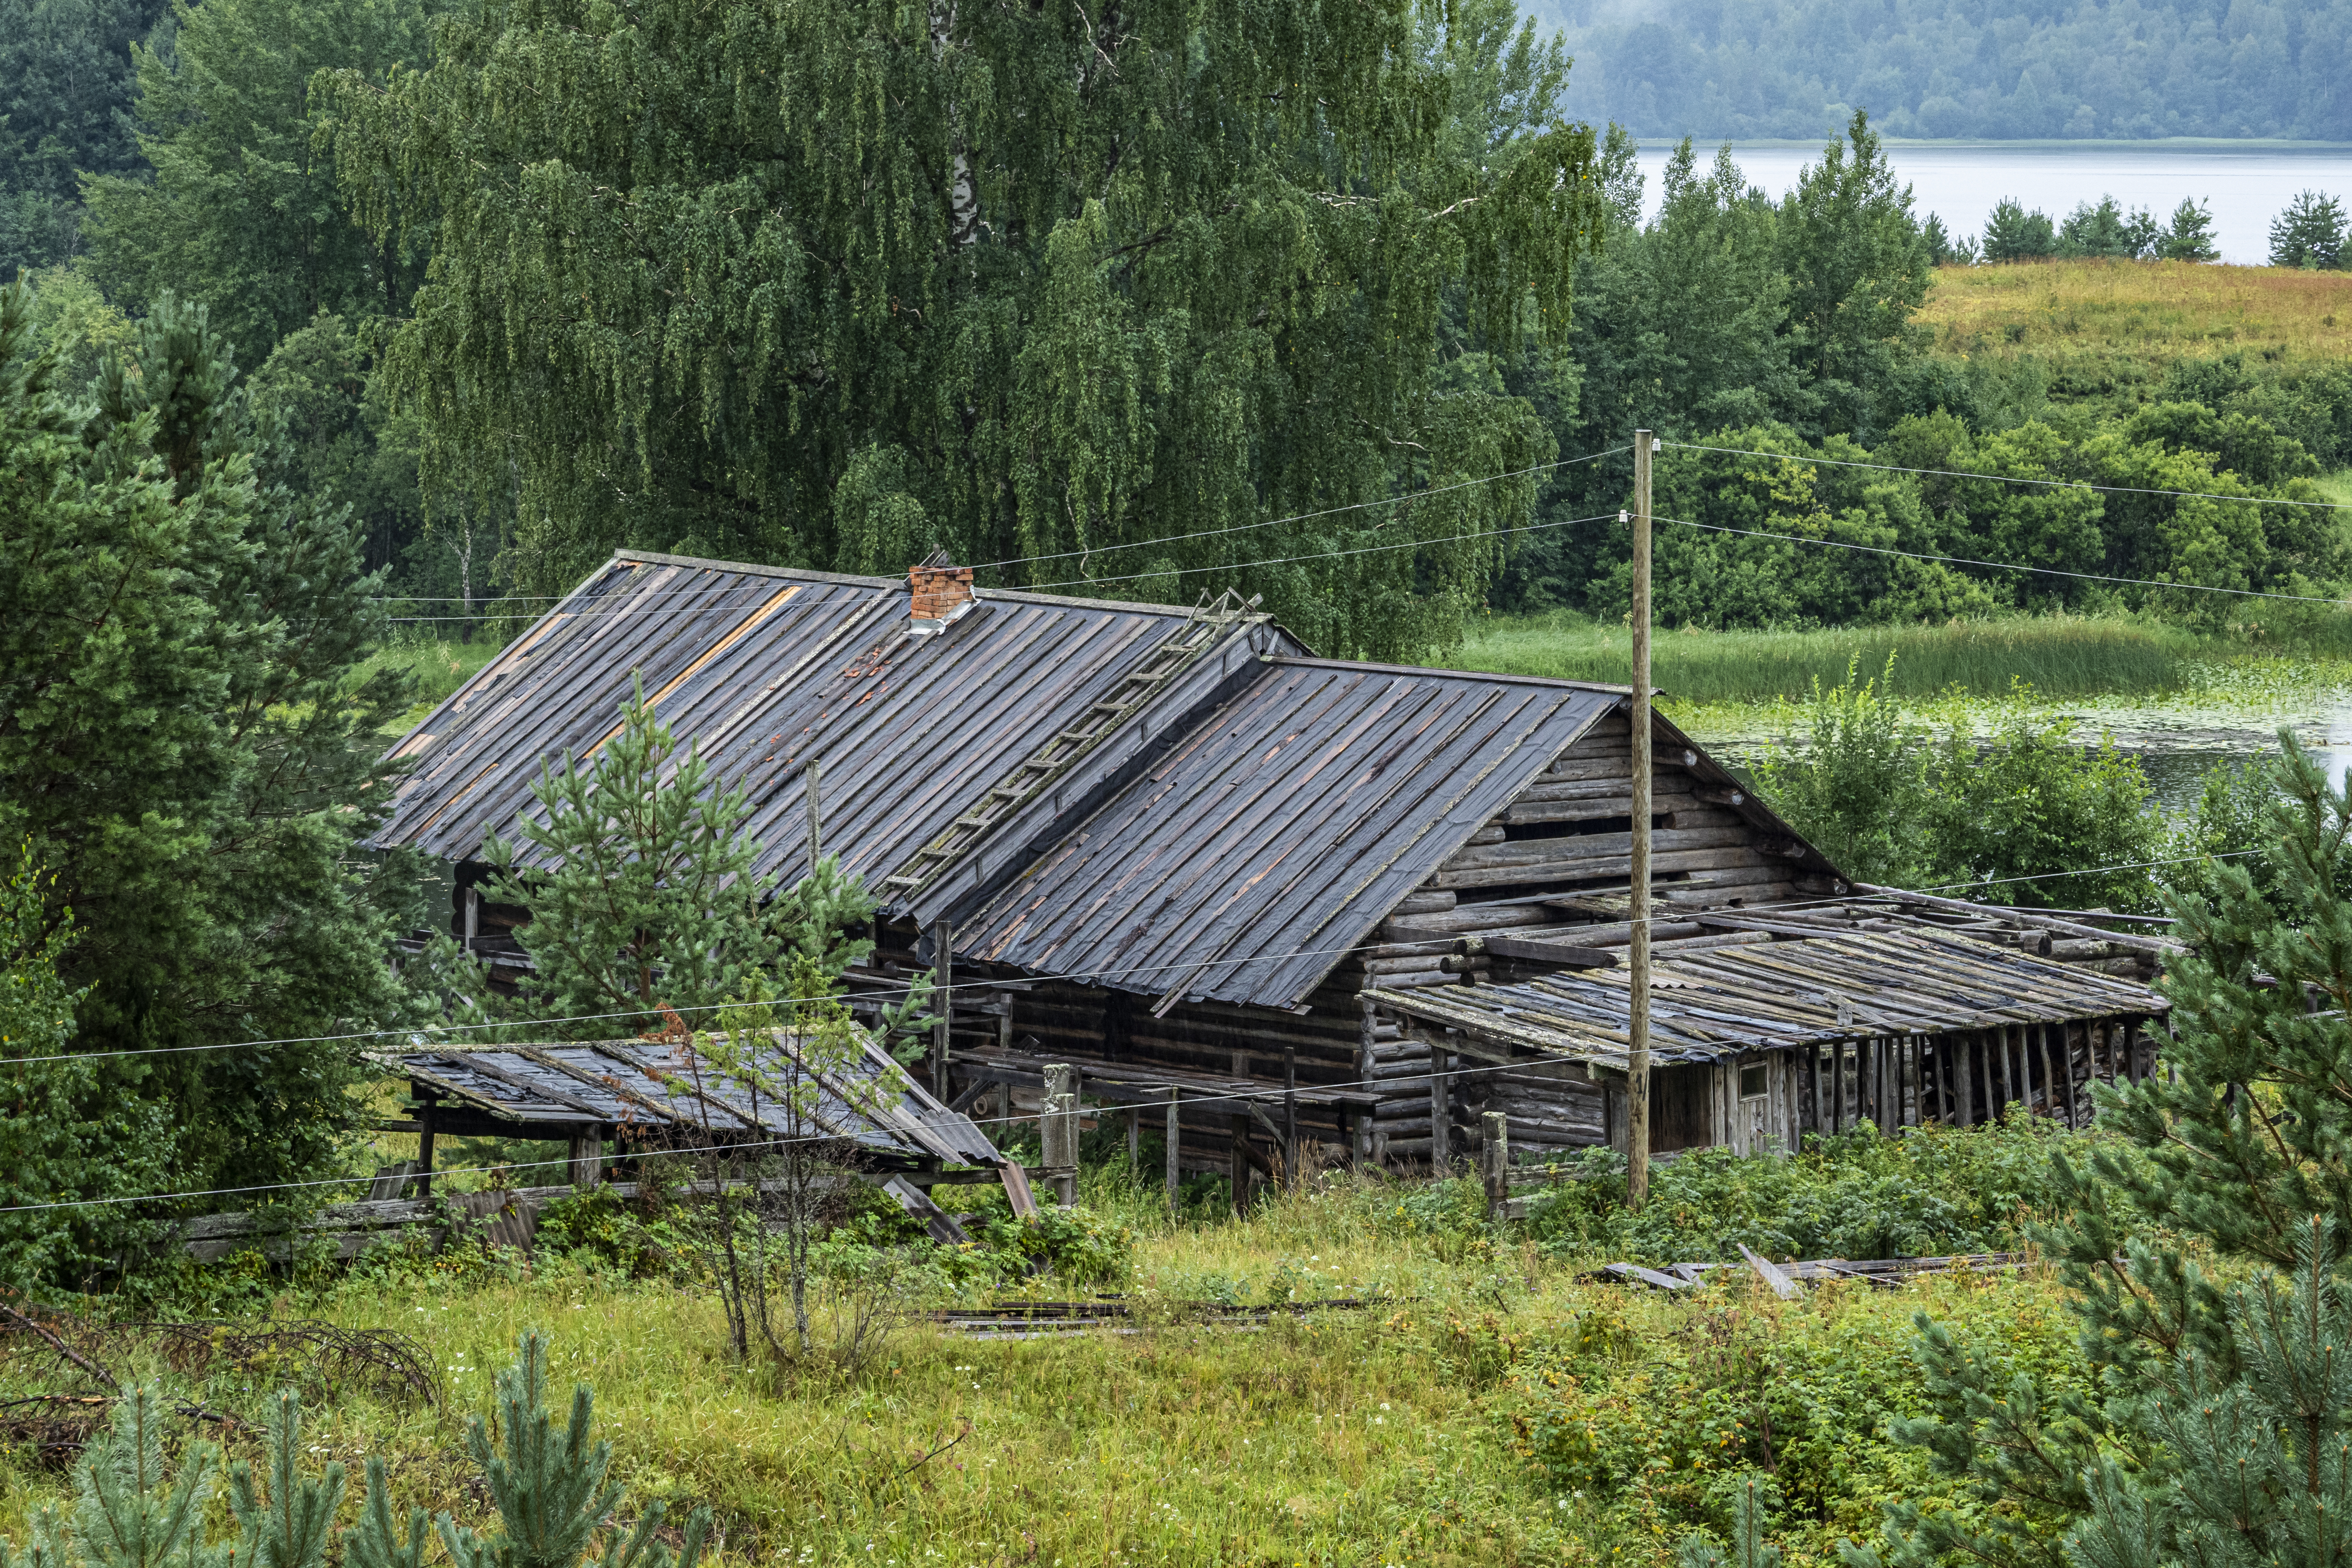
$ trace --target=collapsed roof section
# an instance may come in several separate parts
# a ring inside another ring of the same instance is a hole
[[[994,1167],[1004,1159],[978,1126],[924,1090],[867,1032],[853,1025],[855,1051],[827,1050],[817,1066],[798,1037],[782,1029],[731,1068],[689,1044],[640,1040],[437,1047],[385,1056],[384,1065],[408,1077],[415,1094],[445,1112],[441,1124],[451,1131],[468,1131],[472,1121],[511,1136],[557,1139],[593,1131],[697,1146],[742,1145],[755,1154],[787,1138],[854,1142],[864,1156],[881,1164],[911,1169],[940,1163]]]
[[[1762,931],[1756,942],[1663,957],[1652,965],[1650,1039],[1654,1059],[1662,1063],[1721,1061],[1753,1051],[1799,1048],[1852,1041],[2108,1017],[2161,1017],[2169,1001],[2147,986],[1927,925],[1830,934]],[[1508,984],[1426,988],[1381,994],[1381,1006],[1421,1023],[1551,1056],[1622,1070],[1628,1065],[1631,970],[1620,967],[1565,970]]]

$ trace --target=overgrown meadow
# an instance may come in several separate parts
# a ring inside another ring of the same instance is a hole
[[[1050,1246],[1007,1242],[1001,1197],[963,1190],[977,1247],[942,1250],[868,1208],[834,1233],[814,1356],[733,1363],[690,1217],[589,1201],[553,1216],[532,1258],[463,1246],[436,1258],[390,1249],[345,1270],[273,1271],[249,1254],[182,1276],[183,1309],[401,1331],[428,1349],[437,1399],[388,1401],[290,1367],[193,1376],[157,1358],[133,1368],[193,1406],[254,1416],[277,1380],[307,1384],[313,1461],[388,1459],[394,1497],[480,1526],[488,1506],[460,1436],[528,1327],[551,1332],[554,1393],[586,1380],[635,1512],[650,1500],[715,1510],[719,1560],[731,1563],[1661,1563],[1693,1532],[1721,1536],[1739,1479],[1768,1479],[1773,1536],[1798,1563],[1830,1563],[1840,1539],[1870,1537],[1887,1497],[1978,1506],[1887,1431],[1892,1418],[1933,1413],[1909,1349],[1918,1311],[1945,1320],[1997,1362],[2063,1372],[2074,1330],[2057,1289],[2037,1268],[1923,1279],[1895,1291],[1840,1284],[1781,1303],[1733,1267],[1706,1289],[1672,1296],[1588,1279],[1602,1259],[1734,1259],[1741,1241],[1780,1257],[2009,1249],[2051,1201],[2049,1154],[2070,1136],[2019,1121],[2000,1128],[1824,1140],[1795,1160],[1697,1154],[1662,1166],[1648,1212],[1630,1216],[1607,1156],[1570,1168],[1526,1224],[1489,1225],[1474,1183],[1404,1184],[1331,1173],[1234,1221],[1205,1185],[1174,1220],[1117,1157],[1088,1170],[1080,1210],[1055,1219]],[[951,1304],[1105,1295],[1128,1304],[1122,1326],[1034,1338],[972,1338],[926,1314]],[[857,1366],[825,1352],[842,1299],[881,1261],[902,1295],[885,1336]],[[68,1478],[18,1452],[0,1472],[0,1536],[21,1540],[32,1511],[66,1495]],[[253,1450],[255,1433],[232,1432],[231,1454]]]

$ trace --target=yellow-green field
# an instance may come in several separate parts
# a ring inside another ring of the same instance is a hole
[[[2010,355],[2102,350],[2170,356],[2230,352],[2299,360],[2340,358],[2352,352],[2352,274],[2190,263],[2077,260],[1939,268],[1919,321],[1934,330],[1936,349],[1949,353]]]

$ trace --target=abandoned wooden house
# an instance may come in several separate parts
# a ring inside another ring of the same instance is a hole
[[[728,784],[748,786],[763,871],[789,883],[823,847],[880,898],[876,960],[852,980],[858,1003],[934,964],[949,988],[928,1069],[937,1095],[985,1124],[1034,1106],[1049,1063],[1076,1066],[1086,1102],[1176,1130],[1169,1167],[1266,1175],[1344,1158],[1423,1169],[1466,1155],[1482,1111],[1506,1111],[1514,1151],[1539,1154],[1611,1141],[1624,1073],[1631,803],[1628,692],[1584,683],[1320,659],[1265,615],[1230,596],[1191,610],[972,588],[970,571],[924,565],[902,582],[621,552],[440,706],[394,752],[410,764],[373,843],[420,847],[453,868],[452,932],[514,979],[528,966],[512,909],[484,902],[481,846],[493,830],[511,839],[543,761],[593,758],[637,679],[659,715]],[[1671,723],[1654,720],[1653,827],[1657,979],[1654,1147],[1788,1147],[1806,1129],[1987,1117],[2009,1100],[2074,1116],[2091,1076],[2143,1070],[2164,999],[2142,984],[2162,942],[2110,932],[2096,912],[2066,920],[1857,887]]]

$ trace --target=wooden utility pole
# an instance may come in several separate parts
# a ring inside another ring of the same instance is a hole
[[[934,923],[934,992],[931,1074],[933,1093],[943,1101],[951,1099],[950,1071],[951,1029],[951,1012],[953,1002],[951,925],[943,918]]]
[[[1639,428],[1634,438],[1634,501],[1632,518],[1632,693],[1631,700],[1630,1007],[1627,1102],[1629,1207],[1638,1212],[1646,1201],[1650,1144],[1650,945],[1653,756],[1651,703],[1651,530],[1653,434]]]
[[[805,805],[810,871],[814,875],[822,854],[822,817],[820,799],[820,766],[817,760],[812,759],[805,767]]]

